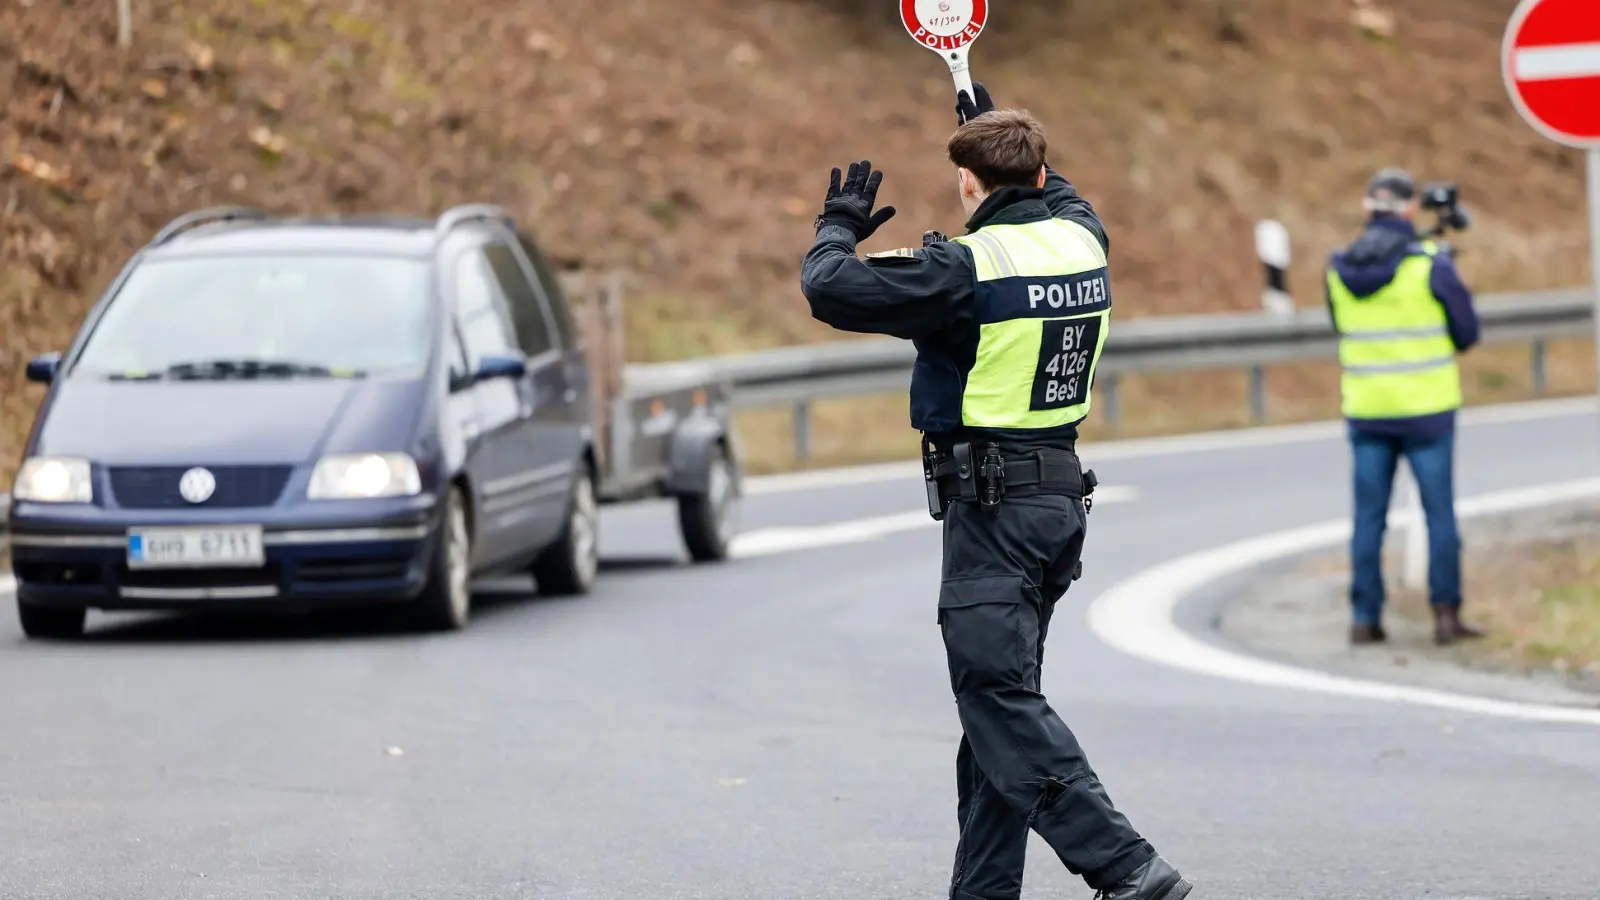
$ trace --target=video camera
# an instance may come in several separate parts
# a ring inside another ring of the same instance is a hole
[[[1421,235],[1426,238],[1440,236],[1450,230],[1463,231],[1471,227],[1471,217],[1459,204],[1459,187],[1454,183],[1432,183],[1424,187],[1420,201],[1421,210],[1435,212],[1437,219],[1436,226]]]

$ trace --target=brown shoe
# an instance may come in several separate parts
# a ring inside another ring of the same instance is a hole
[[[1484,637],[1483,632],[1468,625],[1461,621],[1458,607],[1436,606],[1434,610],[1435,620],[1435,643],[1441,647],[1462,639],[1474,639]]]
[[[1352,645],[1364,645],[1384,642],[1388,639],[1381,625],[1377,624],[1353,624],[1350,630],[1350,641]]]

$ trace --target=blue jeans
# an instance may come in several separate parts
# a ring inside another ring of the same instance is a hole
[[[1378,625],[1386,598],[1382,570],[1382,549],[1393,482],[1400,456],[1404,456],[1417,482],[1426,525],[1429,552],[1428,583],[1430,603],[1435,606],[1460,607],[1460,541],[1454,508],[1453,473],[1454,432],[1435,438],[1398,437],[1368,434],[1351,428],[1350,435],[1354,460],[1354,524],[1351,544],[1352,580],[1350,596],[1355,624]]]

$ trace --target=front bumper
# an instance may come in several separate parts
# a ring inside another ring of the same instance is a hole
[[[434,497],[419,497],[393,501],[373,501],[297,515],[273,514],[272,510],[237,510],[226,516],[183,517],[21,503],[12,510],[10,547],[20,601],[32,605],[122,610],[222,608],[312,608],[405,601],[416,597],[424,587],[438,532]],[[221,525],[262,525],[265,565],[254,568],[131,569],[127,564],[129,528],[157,526],[216,526]]]

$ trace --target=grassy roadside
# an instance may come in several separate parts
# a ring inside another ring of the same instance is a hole
[[[742,410],[735,419],[754,474],[915,458],[919,439],[909,424],[906,396],[900,394],[819,400],[811,409],[811,455],[806,461],[797,460],[794,447],[794,412],[788,406]],[[1125,376],[1118,388],[1121,419],[1116,429],[1109,428],[1102,415],[1093,415],[1083,434],[1087,441],[1249,427],[1248,377],[1244,372],[1210,371]],[[1332,361],[1272,367],[1267,372],[1267,410],[1270,424],[1325,420],[1338,416],[1338,369]],[[1463,388],[1469,405],[1536,399],[1526,343],[1489,346],[1475,350],[1463,360]],[[1547,352],[1547,396],[1571,396],[1594,391],[1596,376],[1592,341],[1574,340],[1550,343]]]
[[[1600,675],[1600,527],[1584,533],[1521,542],[1494,548],[1492,552],[1464,555],[1462,575],[1467,586],[1466,618],[1489,633],[1488,640],[1461,645],[1453,650],[1468,660],[1488,667],[1554,671],[1560,674]],[[1399,589],[1394,608],[1404,617],[1427,615],[1425,593]]]

